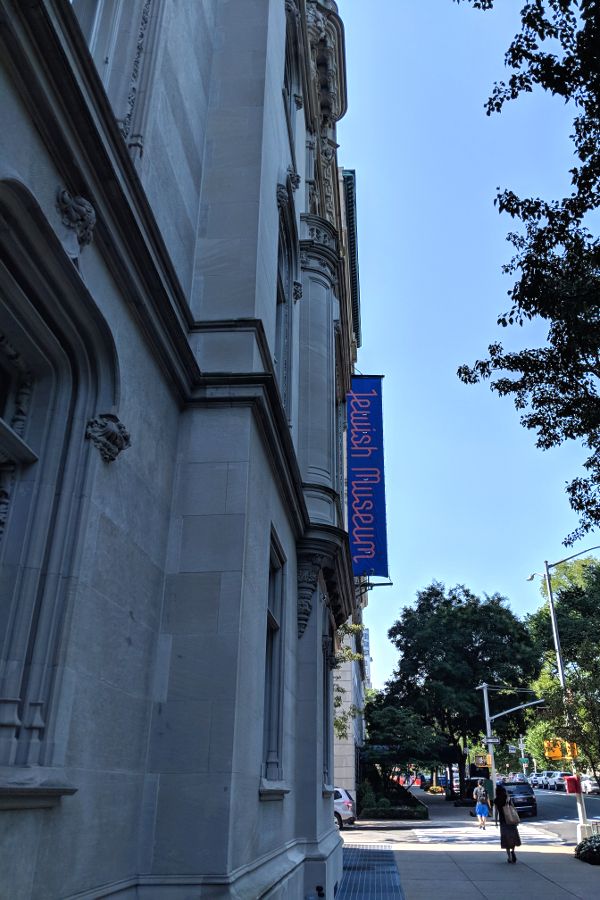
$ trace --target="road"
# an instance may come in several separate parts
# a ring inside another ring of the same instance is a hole
[[[538,803],[538,819],[523,818],[524,822],[537,822],[546,826],[552,831],[558,833],[561,838],[570,842],[576,842],[576,827],[578,819],[575,796],[567,794],[561,791],[553,791],[536,788],[535,792]],[[587,815],[590,820],[600,821],[600,796],[584,795]]]

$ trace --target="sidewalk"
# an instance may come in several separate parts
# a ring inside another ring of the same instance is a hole
[[[557,835],[526,818],[519,828],[522,844],[517,850],[517,864],[507,865],[505,851],[500,848],[499,831],[491,824],[481,832],[466,808],[456,808],[441,797],[418,791],[415,795],[429,807],[429,822],[385,822],[365,821],[343,831],[344,847],[344,877],[336,900],[479,900],[600,900],[600,868],[575,860],[572,845],[565,844]]]

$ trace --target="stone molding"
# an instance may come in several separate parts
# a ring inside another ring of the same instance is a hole
[[[93,444],[99,451],[102,459],[108,463],[114,461],[121,452],[131,446],[130,434],[116,415],[109,413],[103,413],[88,421],[86,429],[85,437],[91,440]]]
[[[150,17],[150,12],[153,0],[145,0],[142,10],[130,80],[125,117],[120,121],[119,126],[122,134],[125,139],[129,138],[134,110],[137,99],[143,53],[147,30]],[[129,147],[137,147],[140,151],[140,157],[143,151],[143,136],[139,134],[131,135],[131,140],[127,142]]]

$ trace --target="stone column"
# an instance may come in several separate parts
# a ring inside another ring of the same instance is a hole
[[[328,221],[312,215],[306,215],[301,217],[301,254],[303,297],[300,313],[300,364],[299,397],[301,431],[299,437],[299,457],[307,504],[311,520],[316,523],[337,525],[336,501],[337,469],[337,441],[335,387],[335,324],[339,318],[339,305],[336,294],[338,279],[338,241],[336,231]]]

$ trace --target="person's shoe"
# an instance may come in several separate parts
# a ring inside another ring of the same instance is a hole
[[[514,850],[512,850],[511,853],[511,858],[512,863],[516,863],[517,859]]]

